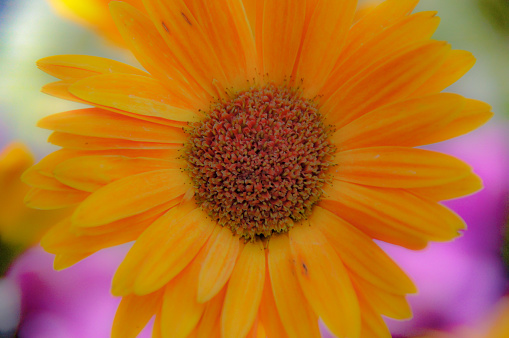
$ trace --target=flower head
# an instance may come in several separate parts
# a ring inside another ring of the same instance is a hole
[[[103,248],[130,241],[136,241],[113,279],[113,294],[123,296],[113,328],[114,337],[134,336],[155,313],[154,335],[177,337],[189,335],[239,337],[258,332],[270,336],[319,336],[318,317],[339,337],[390,336],[380,314],[399,319],[412,316],[404,295],[415,292],[415,286],[375,243],[376,239],[413,249],[424,248],[429,241],[448,241],[465,228],[462,219],[437,202],[470,194],[481,188],[481,182],[468,165],[451,156],[414,147],[448,139],[476,129],[491,117],[489,105],[441,91],[459,78],[475,63],[470,53],[451,49],[447,43],[430,39],[439,22],[434,12],[410,14],[418,0],[388,0],[354,22],[356,0],[321,0],[302,3],[286,0],[220,0],[216,1],[146,0],[143,12],[123,2],[111,2],[111,13],[124,40],[147,72],[111,60],[86,56],[55,56],[38,61],[38,67],[62,80],[43,87],[45,93],[95,106],[46,117],[38,125],[54,131],[48,141],[62,147],[30,169],[25,181],[34,187],[27,200],[31,206],[58,208],[75,204],[74,214],[50,230],[41,243],[47,250],[56,254],[55,267],[64,268]]]

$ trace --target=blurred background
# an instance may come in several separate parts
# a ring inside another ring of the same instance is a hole
[[[128,248],[122,247],[105,250],[64,271],[57,272],[52,269],[52,257],[37,246],[37,240],[56,215],[23,209],[20,198],[27,190],[17,178],[25,168],[54,149],[44,141],[50,132],[34,127],[39,119],[50,114],[76,108],[78,105],[41,94],[40,88],[53,79],[36,68],[35,60],[57,54],[83,54],[101,56],[135,64],[135,60],[110,36],[106,38],[99,36],[91,24],[92,20],[79,19],[60,7],[55,7],[56,0],[0,0],[0,150],[0,182],[0,337],[32,337],[53,338],[108,337],[118,300],[108,295],[111,277]],[[476,55],[477,63],[465,77],[446,90],[492,104],[495,116],[489,123],[472,133],[428,148],[451,154],[467,161],[484,180],[485,189],[478,194],[444,203],[465,218],[469,228],[462,237],[452,242],[434,244],[425,250],[414,252],[384,244],[380,244],[407,272],[418,286],[419,294],[408,296],[415,316],[411,321],[386,320],[394,337],[497,337],[490,331],[505,324],[498,319],[505,314],[509,319],[508,288],[509,246],[506,235],[509,191],[509,0],[422,0],[416,11],[435,10],[443,20],[434,38],[449,41],[455,49],[465,49]],[[31,230],[21,234],[14,230],[20,227]],[[81,0],[100,3],[105,0]],[[141,336],[149,336],[148,328]],[[13,144],[15,140],[27,145]]]

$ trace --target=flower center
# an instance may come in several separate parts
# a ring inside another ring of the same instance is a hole
[[[236,94],[231,100],[215,102],[203,122],[195,123],[188,132],[190,137],[185,149],[185,158],[188,163],[188,171],[196,190],[195,198],[204,210],[221,225],[229,227],[233,232],[251,241],[258,237],[269,237],[275,233],[286,232],[293,224],[308,217],[314,204],[320,200],[327,170],[334,149],[328,140],[332,132],[331,127],[325,126],[314,101],[302,98],[297,90],[270,85],[260,88],[255,88]]]

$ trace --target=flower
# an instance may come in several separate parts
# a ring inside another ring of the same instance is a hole
[[[373,238],[412,249],[423,249],[429,241],[448,241],[458,236],[465,224],[457,215],[437,202],[470,194],[482,188],[481,181],[464,162],[447,155],[414,147],[449,139],[471,131],[486,122],[492,115],[488,104],[441,91],[462,76],[475,63],[471,53],[451,49],[447,43],[430,39],[439,22],[434,12],[410,14],[418,1],[387,0],[353,24],[356,1],[318,0],[303,5],[287,0],[248,1],[234,0],[202,1],[146,0],[144,13],[123,2],[111,2],[111,13],[126,43],[147,72],[112,60],[88,56],[63,55],[40,59],[38,67],[61,80],[42,88],[49,95],[96,106],[49,116],[40,121],[39,126],[54,131],[48,141],[62,147],[26,172],[23,179],[33,187],[26,200],[34,208],[76,207],[74,213],[49,231],[41,242],[45,250],[56,254],[55,267],[62,269],[104,248],[131,241],[136,241],[114,276],[112,293],[123,297],[113,325],[113,337],[134,337],[155,313],[154,336],[178,337],[186,335],[240,337],[258,332],[261,336],[319,336],[318,317],[339,337],[391,336],[380,315],[401,319],[412,316],[404,295],[417,291],[411,281],[374,242]]]
[[[108,9],[108,3],[112,0],[48,0],[49,2],[58,14],[80,24],[93,29],[108,40],[116,45],[124,47],[125,45],[124,41],[118,31]],[[130,4],[140,9],[144,8],[141,0],[126,0],[125,2]]]

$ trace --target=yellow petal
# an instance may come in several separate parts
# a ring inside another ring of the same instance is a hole
[[[414,97],[422,96],[427,94],[440,92],[459,80],[464,75],[473,67],[476,61],[475,57],[470,52],[461,50],[451,50],[443,65],[438,69],[432,77],[431,77],[415,91],[412,95]]]
[[[423,198],[418,197],[404,190],[371,187],[367,187],[345,182],[337,181],[331,186],[327,186],[324,190],[324,196],[319,205],[336,214],[371,237],[411,249],[421,249],[425,247],[428,241],[447,241],[459,236],[458,231],[465,228],[464,221],[450,210],[439,204]]]
[[[300,45],[303,32],[306,10],[305,6],[297,5],[290,0],[265,0],[263,19],[263,47],[262,45],[264,72],[269,76],[270,80],[278,84],[288,83],[292,74],[299,50]]]
[[[350,224],[346,222],[329,211],[319,207],[315,207],[312,215],[309,220],[312,226],[320,230],[326,237],[328,241],[334,248],[347,268],[351,271],[383,289],[389,291],[397,291],[403,293],[414,293],[418,290],[412,282],[399,267],[399,266],[390,259],[388,255],[373,242],[371,238]]]
[[[23,182],[33,187],[45,190],[62,191],[73,190],[68,186],[63,184],[57,180],[53,177],[47,175],[43,175],[37,168],[38,167],[33,166],[24,172],[21,178]]]
[[[73,82],[88,77],[102,74],[117,73],[135,74],[145,76],[148,74],[134,67],[111,59],[94,56],[82,55],[57,55],[44,58],[37,61],[38,68],[49,74],[67,82]]]
[[[114,221],[138,214],[169,201],[183,194],[187,191],[182,175],[178,169],[164,169],[130,176],[107,185],[96,191],[77,208],[72,218],[73,224],[77,226],[88,227],[103,225]]]
[[[164,337],[184,338],[189,336],[198,323],[205,309],[205,304],[197,302],[197,293],[198,277],[200,270],[200,266],[203,261],[204,255],[200,253],[196,258],[165,287],[163,302],[161,313],[161,330]]]
[[[99,155],[85,156],[76,157],[65,161],[56,166],[54,170],[54,176],[61,182],[76,189],[92,192],[112,182],[129,176],[151,171],[166,169],[180,169],[184,166],[176,157],[180,155],[176,150],[174,160],[168,160],[148,158],[131,158],[123,156],[107,155],[103,156]]]
[[[69,87],[70,93],[84,100],[97,104],[131,112],[136,114],[168,119],[176,121],[187,122],[196,121],[198,117],[196,113],[188,109],[178,107],[180,102],[158,81],[150,77],[137,75],[127,74],[115,73],[90,77],[80,80]]]
[[[363,294],[358,295],[360,305],[362,310],[361,315],[361,337],[391,338],[392,336],[387,326],[382,318],[378,312],[374,310],[372,306],[365,300]]]
[[[293,260],[288,235],[278,235],[271,238],[269,242],[268,265],[273,295],[278,312],[286,332],[289,337],[320,337],[317,315],[312,311],[301,289],[292,260]],[[266,325],[269,330],[271,326]]]
[[[56,191],[44,190],[36,188],[32,188],[25,197],[25,204],[32,208],[42,210],[51,210],[63,208],[78,204],[84,200],[89,196],[89,193],[71,189],[63,191]]]
[[[376,109],[360,117],[338,130],[331,138],[331,142],[337,146],[339,151],[357,148],[376,146],[418,146],[426,144],[426,140],[431,135],[439,134],[444,132],[448,133],[455,121],[460,119],[460,113],[468,100],[456,94],[442,93],[423,97],[405,100]]]
[[[327,120],[339,128],[372,110],[384,105],[392,103],[405,98],[429,78],[433,72],[440,67],[450,49],[450,45],[444,42],[436,41],[430,41],[415,44],[404,49],[392,56],[375,63],[353,77],[333,94],[321,107],[323,113],[327,115]]]
[[[65,269],[75,264],[93,254],[93,251],[88,253],[64,254],[57,254],[55,257],[53,266],[55,270],[60,271]]]
[[[412,318],[412,311],[404,295],[394,293],[381,289],[366,281],[362,278],[352,274],[352,281],[355,287],[364,300],[366,302],[377,312],[394,319],[403,320]]]
[[[289,233],[290,243],[295,270],[304,294],[314,310],[332,332],[339,337],[359,337],[360,329],[360,311],[357,298],[346,269],[340,259],[326,239],[317,229],[306,225],[302,225],[292,229]]]
[[[404,147],[374,147],[357,149],[337,153],[334,160],[338,165],[330,170],[333,179],[372,186],[394,188],[416,188],[440,185],[456,181],[466,177],[471,174],[472,168],[462,161],[452,156],[437,152],[427,150]]]
[[[229,282],[223,308],[221,321],[222,329],[222,335],[226,338],[233,338],[246,336],[250,330],[255,320],[261,299],[263,289],[265,274],[265,254],[262,242],[258,241],[253,243],[247,243],[240,254],[239,259],[234,269]]]
[[[481,179],[478,175],[471,173],[471,174],[460,180],[444,184],[438,187],[429,187],[417,188],[409,189],[409,191],[420,196],[427,198],[434,201],[440,201],[452,199],[469,195],[470,195],[483,189],[483,183]]]
[[[156,312],[160,306],[162,297],[163,296],[162,289],[151,294],[143,296],[132,295],[124,296],[121,301],[117,309],[112,329],[111,336],[113,338],[136,338],[141,331]]]
[[[218,231],[213,234],[209,240],[210,246],[208,253],[204,261],[199,275],[198,290],[198,301],[201,303],[207,302],[219,292],[228,281],[236,263],[239,251],[239,237],[234,236],[228,228],[221,227]]]
[[[42,119],[38,123],[38,127],[51,130],[85,136],[122,139],[136,141],[178,143],[183,143],[187,140],[187,136],[181,128],[176,128],[144,121],[109,112],[98,108],[90,108],[88,109],[80,109],[52,115]]]

